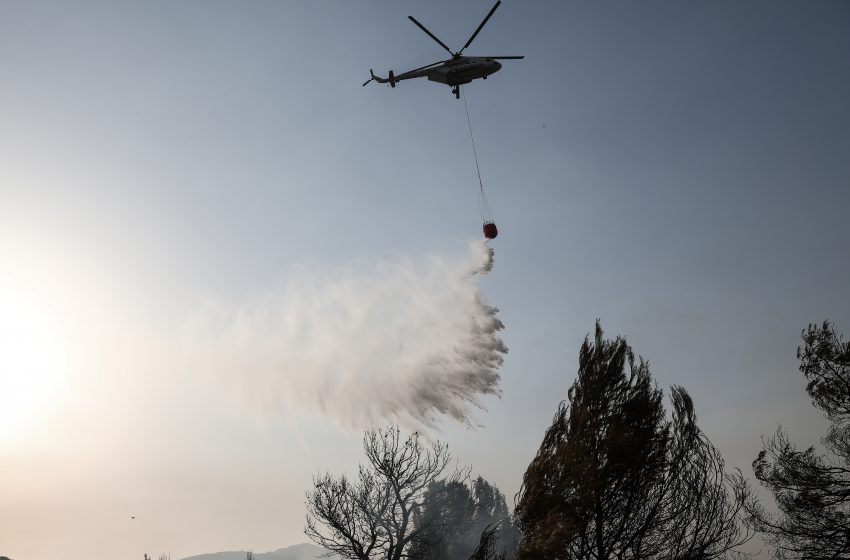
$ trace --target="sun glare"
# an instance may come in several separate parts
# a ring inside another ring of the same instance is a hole
[[[48,310],[41,307],[32,299],[18,293],[0,291],[0,444],[5,444],[22,439],[49,413],[58,396],[66,374],[67,358],[64,342],[56,323]]]

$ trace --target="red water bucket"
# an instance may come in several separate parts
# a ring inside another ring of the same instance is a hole
[[[498,230],[494,222],[487,222],[483,224],[483,232],[486,239],[492,239],[496,238],[498,234]]]

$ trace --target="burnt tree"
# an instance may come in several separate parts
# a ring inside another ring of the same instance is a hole
[[[447,446],[439,442],[426,446],[420,443],[418,432],[403,440],[397,427],[368,431],[364,434],[363,443],[367,464],[359,467],[357,478],[352,480],[345,476],[336,477],[328,473],[314,480],[314,489],[307,494],[305,534],[318,545],[345,558],[365,560],[372,558],[395,560],[407,559],[409,547],[422,539],[429,526],[429,519],[413,522],[422,510],[428,486],[440,478],[451,460]]]

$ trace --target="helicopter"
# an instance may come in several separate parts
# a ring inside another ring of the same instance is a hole
[[[462,56],[463,51],[470,45],[502,2],[498,0],[463,47],[459,51],[454,52],[422,24],[412,16],[407,17],[424,32],[453,56],[449,59],[440,61],[396,75],[390,70],[387,78],[378,77],[370,68],[371,78],[363,83],[364,87],[373,81],[380,83],[389,83],[394,89],[399,81],[416,78],[425,77],[430,81],[449,85],[456,98],[460,99],[460,86],[479,78],[485,79],[490,75],[500,70],[502,66],[497,60],[516,59],[523,59],[525,56],[488,56],[478,57]]]

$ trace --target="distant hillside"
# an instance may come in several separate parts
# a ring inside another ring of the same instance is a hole
[[[315,560],[323,557],[324,549],[312,544],[305,543],[291,546],[270,552],[260,553],[254,551],[253,558],[256,560]],[[187,557],[181,560],[245,560],[246,556],[246,551],[228,551],[214,553],[204,554]],[[330,556],[330,560],[338,560],[339,556]]]

